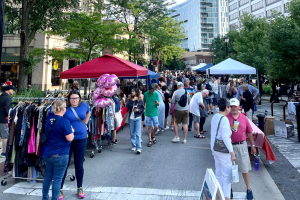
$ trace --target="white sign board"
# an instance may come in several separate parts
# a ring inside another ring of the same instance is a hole
[[[275,135],[276,137],[280,137],[287,138],[287,132],[286,123],[283,121],[274,120],[273,123],[274,123],[275,131]]]
[[[225,198],[224,196],[220,185],[216,178],[212,169],[207,169],[206,172],[204,181],[202,186],[200,200],[216,200],[216,198],[217,194],[219,198],[217,199],[221,200],[225,200]]]

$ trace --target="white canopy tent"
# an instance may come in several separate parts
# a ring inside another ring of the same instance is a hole
[[[206,66],[206,63],[200,63],[200,64],[196,66],[191,66],[187,68],[190,68],[192,70],[196,70],[205,66]]]
[[[256,74],[258,83],[259,83],[258,74],[258,73],[257,69],[242,63],[237,61],[230,58],[228,58],[222,62],[208,69],[207,70],[207,74],[216,74],[220,75],[225,74],[232,74],[245,75]]]

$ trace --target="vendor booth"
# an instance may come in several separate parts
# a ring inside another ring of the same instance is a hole
[[[206,66],[206,63],[200,63],[199,65],[195,66],[186,67],[188,68],[192,71],[196,70],[205,66]]]
[[[203,67],[200,68],[196,70],[197,73],[206,72],[206,70],[214,66],[213,65],[212,63],[209,63]]]

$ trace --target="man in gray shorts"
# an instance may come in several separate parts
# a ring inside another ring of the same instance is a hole
[[[17,89],[11,85],[7,86],[4,86],[2,89],[3,92],[1,96],[0,97],[0,139],[2,139],[2,150],[1,157],[6,157],[6,148],[7,140],[9,132],[8,126],[8,122],[6,118],[8,117],[9,111],[9,110],[11,107],[12,102],[10,96],[15,92],[13,91]]]
[[[203,98],[207,97],[207,96],[209,93],[209,91],[205,89],[201,93],[199,89],[198,92],[192,97],[189,109],[189,111],[193,116],[194,126],[195,134],[194,132],[194,137],[199,138],[205,138],[205,136],[200,135],[199,122],[200,124],[200,109],[205,109],[205,107],[203,103]]]
[[[253,131],[250,123],[247,117],[239,113],[239,100],[233,97],[230,101],[231,110],[227,117],[229,121],[232,132],[231,138],[234,152],[236,157],[236,161],[235,161],[238,166],[239,170],[242,174],[247,188],[247,200],[253,200],[253,194],[250,185],[250,175],[249,171],[251,170],[250,158],[249,158],[247,142],[246,140],[249,139],[252,147],[250,152],[255,155],[257,152],[252,132]]]

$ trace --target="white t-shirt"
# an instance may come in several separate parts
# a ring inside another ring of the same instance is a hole
[[[199,104],[200,102],[203,103],[203,99],[202,94],[201,92],[197,92],[192,98],[190,104],[190,106],[189,111],[193,114],[197,116],[200,116]]]
[[[222,116],[224,116],[221,121],[218,133],[218,135],[217,139],[222,140],[223,140],[229,152],[232,152],[233,150],[231,139],[232,132],[231,130],[229,121],[227,117],[218,113],[216,113],[213,117],[211,121],[211,150],[213,151],[214,144],[217,130],[219,122]]]

